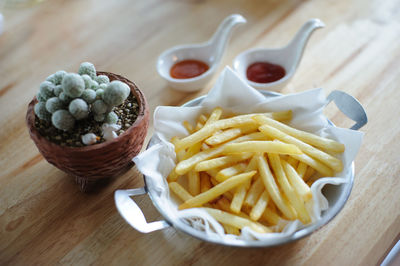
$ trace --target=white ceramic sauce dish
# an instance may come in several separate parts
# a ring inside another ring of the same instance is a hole
[[[177,46],[167,50],[160,55],[157,62],[157,70],[160,76],[165,79],[172,88],[182,91],[191,92],[203,89],[213,76],[215,74],[225,50],[227,44],[230,38],[233,29],[238,25],[246,23],[246,19],[242,16],[238,14],[233,14],[224,19],[210,40],[204,43],[199,44],[183,45]],[[189,59],[202,61],[208,65],[209,69],[201,75],[192,78],[180,79],[171,77],[170,70],[173,65],[178,62]]]
[[[292,40],[285,47],[277,49],[272,49],[258,48],[245,51],[236,57],[233,62],[233,67],[236,72],[253,87],[257,89],[276,91],[280,91],[288,82],[293,76],[302,57],[305,46],[312,33],[317,29],[325,26],[321,20],[317,19],[309,19],[300,29]],[[247,67],[256,62],[266,62],[282,66],[285,69],[286,73],[284,77],[276,81],[268,83],[260,83],[251,81],[247,77]]]

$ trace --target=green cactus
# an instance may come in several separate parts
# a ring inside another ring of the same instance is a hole
[[[86,90],[87,89],[90,89],[97,90],[99,86],[99,84],[88,75],[86,74],[85,74],[81,76],[84,81],[85,85]]]
[[[63,92],[61,92],[58,97],[63,103],[68,104],[72,99],[72,98],[68,96]]]
[[[83,100],[79,98],[77,99],[75,99],[70,102],[68,109],[70,113],[75,119],[80,120],[84,119],[84,118],[88,117],[89,113],[89,107],[87,103]]]
[[[96,100],[92,105],[92,110],[94,113],[95,114],[104,114],[106,113],[108,109],[108,105],[102,100]]]
[[[62,85],[56,85],[53,92],[56,97],[58,97],[63,91]]]
[[[96,76],[96,70],[93,64],[88,62],[85,62],[81,64],[78,71],[78,74],[82,75],[86,74],[90,76],[93,80]]]
[[[92,80],[90,84],[89,88],[95,90],[95,91],[99,88],[99,84],[94,80]]]
[[[130,89],[128,85],[120,81],[112,81],[111,84],[110,82],[104,92],[103,99],[107,104],[113,106],[117,106],[121,104],[126,100],[129,95],[130,91]]]
[[[63,92],[68,96],[72,98],[75,98],[80,97],[83,92],[84,88],[85,90],[85,85],[84,81],[80,75],[73,73],[69,73],[64,76],[64,77],[62,81]]]
[[[48,81],[45,81],[40,84],[39,92],[42,98],[46,99],[46,100],[54,96],[54,91],[55,85],[52,83]]]
[[[118,120],[118,117],[116,113],[114,112],[110,112],[106,114],[105,119],[105,123],[112,124],[116,124]]]
[[[34,111],[38,118],[42,120],[49,121],[50,121],[51,117],[51,113],[48,112],[46,108],[46,103],[44,102],[37,102],[34,107]]]
[[[38,92],[36,96],[37,100],[40,102],[46,102],[47,99],[40,94],[40,92]]]
[[[108,77],[109,76],[103,75],[99,75],[97,76],[96,76],[94,80],[99,84],[108,84],[110,81]]]
[[[74,129],[75,121],[84,119],[89,117],[98,122],[103,122],[107,125],[113,125],[117,123],[119,119],[118,115],[112,109],[121,104],[126,100],[130,93],[130,87],[125,83],[118,81],[110,81],[108,76],[102,75],[97,76],[95,66],[89,62],[85,62],[80,65],[78,74],[65,72],[61,70],[47,77],[45,81],[40,84],[40,88],[36,98],[39,102],[34,107],[34,111],[37,117],[42,120],[51,121],[54,127],[64,131],[68,131]]]
[[[96,90],[96,99],[99,100],[99,99],[103,99],[104,91],[103,89],[100,89]]]
[[[64,76],[67,72],[63,70],[61,70],[51,75],[46,78],[46,81],[50,81],[51,82],[55,85],[60,85]]]
[[[61,130],[66,131],[73,129],[75,122],[75,118],[66,110],[63,109],[55,111],[51,117],[52,124],[57,128]]]
[[[90,88],[90,86],[92,79],[89,75],[85,74],[84,74],[80,76],[82,77],[83,81],[84,79],[85,87],[86,89]]]
[[[96,99],[96,91],[95,91],[91,89],[85,89],[81,96],[81,98],[89,104],[93,103]]]
[[[47,111],[51,113],[53,113],[58,110],[64,108],[64,103],[57,97],[53,97],[49,99],[46,102],[45,106]]]
[[[56,85],[56,81],[57,81],[55,73],[53,74],[52,74],[46,78],[46,81],[48,81],[54,84],[55,85]]]
[[[98,89],[102,89],[103,91],[107,88],[108,84],[102,83],[101,85],[100,83]]]

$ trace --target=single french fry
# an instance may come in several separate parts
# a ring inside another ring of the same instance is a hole
[[[343,144],[330,139],[324,138],[308,132],[303,131],[296,129],[263,115],[257,115],[253,118],[261,124],[266,124],[271,126],[287,134],[313,146],[335,152],[344,152],[345,148]]]
[[[297,166],[299,162],[299,161],[290,156],[288,156],[287,161],[293,168],[297,168]]]
[[[211,136],[212,134],[221,129],[226,129],[226,128],[242,126],[247,125],[254,125],[255,120],[251,118],[255,115],[251,114],[252,115],[243,115],[232,117],[233,118],[222,119],[203,127],[196,132],[182,139],[177,143],[175,147],[177,151],[185,149]]]
[[[307,201],[311,199],[312,197],[311,189],[310,188],[297,173],[295,169],[287,162],[281,159],[281,163],[287,178],[289,182],[297,193],[298,195],[302,197],[303,201]]]
[[[241,209],[246,196],[248,190],[251,184],[251,180],[249,180],[244,182],[244,183],[237,187],[233,196],[230,207],[230,210],[235,213],[239,213]],[[252,171],[257,169],[257,162],[253,156],[246,168],[245,172]]]
[[[212,187],[214,187],[218,185],[219,183],[214,177],[210,177],[210,181],[212,185]],[[228,192],[223,193],[224,197],[230,200],[231,200],[233,196],[230,192],[231,191],[226,191]]]
[[[211,187],[211,183],[210,178],[207,173],[203,172],[200,172],[200,192],[202,193],[210,189]]]
[[[254,206],[262,193],[264,189],[263,183],[261,179],[262,178],[257,178],[250,187],[250,188],[247,193],[246,197],[244,201],[244,204],[250,206]]]
[[[199,172],[192,170],[188,172],[188,189],[191,195],[195,196],[199,194],[200,194],[200,179]]]
[[[243,141],[245,142],[227,144],[224,149],[224,153],[230,153],[253,152],[261,152],[272,153],[298,155],[302,154],[301,150],[297,147],[295,145],[278,142],[270,141]]]
[[[205,142],[209,145],[214,145],[212,146],[218,145],[235,138],[241,135],[256,131],[258,129],[258,125],[256,123],[255,125],[245,126],[247,127],[232,128],[225,130],[218,134],[215,134],[205,140]]]
[[[299,163],[296,170],[298,174],[300,177],[301,178],[303,179],[307,169],[307,164],[306,164],[303,162],[299,162]]]
[[[303,200],[299,198],[294,189],[289,182],[284,171],[280,160],[279,155],[270,153],[268,156],[272,168],[275,174],[277,181],[285,195],[288,199],[291,204],[295,209],[301,222],[307,224],[311,222],[310,217],[304,205]]]
[[[193,196],[184,188],[178,183],[176,182],[172,182],[168,184],[168,185],[171,191],[172,191],[181,199],[185,202],[186,201],[193,198]]]
[[[177,174],[181,175],[185,174],[190,170],[197,164],[202,161],[212,158],[216,157],[222,153],[223,153],[225,145],[242,141],[257,140],[261,140],[266,138],[264,134],[260,132],[255,132],[257,133],[253,133],[239,137],[223,145],[217,146],[217,147],[202,151],[196,154],[191,157],[181,161],[177,164],[175,171],[177,172]],[[216,122],[212,124],[212,125],[221,121],[222,120],[220,120]]]
[[[252,209],[250,213],[250,218],[254,221],[258,221],[264,212],[267,206],[269,198],[267,190],[264,189],[264,190],[256,203]]]
[[[264,184],[272,201],[274,202],[277,207],[287,218],[291,220],[295,220],[297,215],[294,209],[281,194],[281,193],[276,183],[273,175],[264,156],[256,155],[260,177]]]
[[[220,118],[222,114],[222,109],[220,107],[216,107],[212,112],[209,117],[205,123],[205,126],[210,124],[220,119]]]
[[[328,166],[332,169],[338,172],[342,171],[343,167],[342,161],[312,146],[283,132],[275,128],[268,125],[259,126],[259,130],[268,136],[272,137],[284,142],[296,145],[301,151],[310,156],[322,162]]]
[[[245,198],[247,193],[247,190],[250,186],[250,181],[251,180],[247,181],[239,187],[236,190],[233,196],[232,202],[231,203],[230,210],[235,213],[239,213],[241,209]]]
[[[207,160],[205,160],[197,164],[194,169],[196,171],[206,171],[210,169],[226,167],[235,163],[249,159],[252,155],[252,153],[242,153],[244,154],[233,155],[229,155],[211,159]]]
[[[227,192],[248,179],[250,179],[257,171],[252,171],[250,172],[244,173],[234,176],[219,184],[213,187],[209,190],[205,192],[198,195],[191,199],[186,201],[178,207],[180,210],[200,206],[210,201]]]
[[[268,204],[267,208],[266,209],[262,215],[262,218],[270,224],[273,225],[279,224],[278,223],[281,218]]]
[[[184,121],[183,124],[183,125],[190,135],[191,134],[194,132],[194,128],[193,127],[188,121]]]
[[[231,177],[243,172],[246,168],[247,164],[245,163],[240,163],[230,167],[220,170],[215,178],[220,183],[226,180]]]
[[[258,223],[255,223],[248,219],[243,218],[230,213],[215,209],[203,207],[202,209],[203,209],[209,213],[212,217],[221,223],[230,225],[240,229],[247,226],[257,232],[262,233],[270,233],[271,231],[269,228]]]

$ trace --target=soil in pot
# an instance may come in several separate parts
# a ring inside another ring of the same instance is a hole
[[[60,146],[81,147],[86,145],[82,143],[81,136],[90,133],[94,133],[98,138],[97,144],[106,141],[102,136],[102,128],[103,122],[98,122],[93,119],[92,114],[88,118],[77,121],[72,131],[63,131],[54,127],[50,121],[41,120],[36,116],[35,122],[35,126],[39,133],[48,140]],[[119,116],[117,124],[121,126],[120,130],[116,131],[117,135],[123,134],[135,121],[138,115],[139,109],[138,103],[134,95],[131,93],[125,101],[124,103],[119,106],[114,107],[113,111]]]

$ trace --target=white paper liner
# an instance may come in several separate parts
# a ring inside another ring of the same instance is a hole
[[[351,177],[349,169],[360,147],[363,133],[356,131],[335,127],[329,124],[327,119],[322,112],[327,102],[322,89],[313,89],[305,92],[268,98],[250,86],[227,66],[220,76],[215,85],[202,102],[197,107],[177,107],[161,106],[156,109],[154,115],[154,125],[155,131],[151,147],[133,159],[137,167],[146,177],[147,186],[154,202],[163,212],[165,218],[194,236],[205,236],[209,240],[222,243],[228,243],[233,240],[252,241],[262,241],[267,244],[272,243],[278,239],[290,238],[295,232],[305,227],[300,221],[282,221],[285,227],[281,233],[260,234],[248,228],[244,228],[240,236],[226,235],[222,226],[203,210],[196,208],[178,211],[177,207],[182,202],[174,195],[170,195],[166,178],[175,166],[176,157],[173,146],[169,141],[174,136],[182,137],[189,134],[181,123],[186,120],[194,125],[198,116],[203,113],[209,113],[214,107],[221,107],[225,113],[230,112],[237,114],[293,110],[293,118],[289,124],[293,127],[323,136],[328,136],[344,144],[346,148],[344,153],[340,157],[345,169],[334,177],[322,178],[314,183],[311,188],[313,196],[313,203],[307,207],[312,208],[312,224],[317,223],[321,218],[321,212],[329,208],[328,200],[324,196],[321,191],[326,184],[332,184],[337,185],[349,182]],[[335,203],[336,196],[329,201]]]

